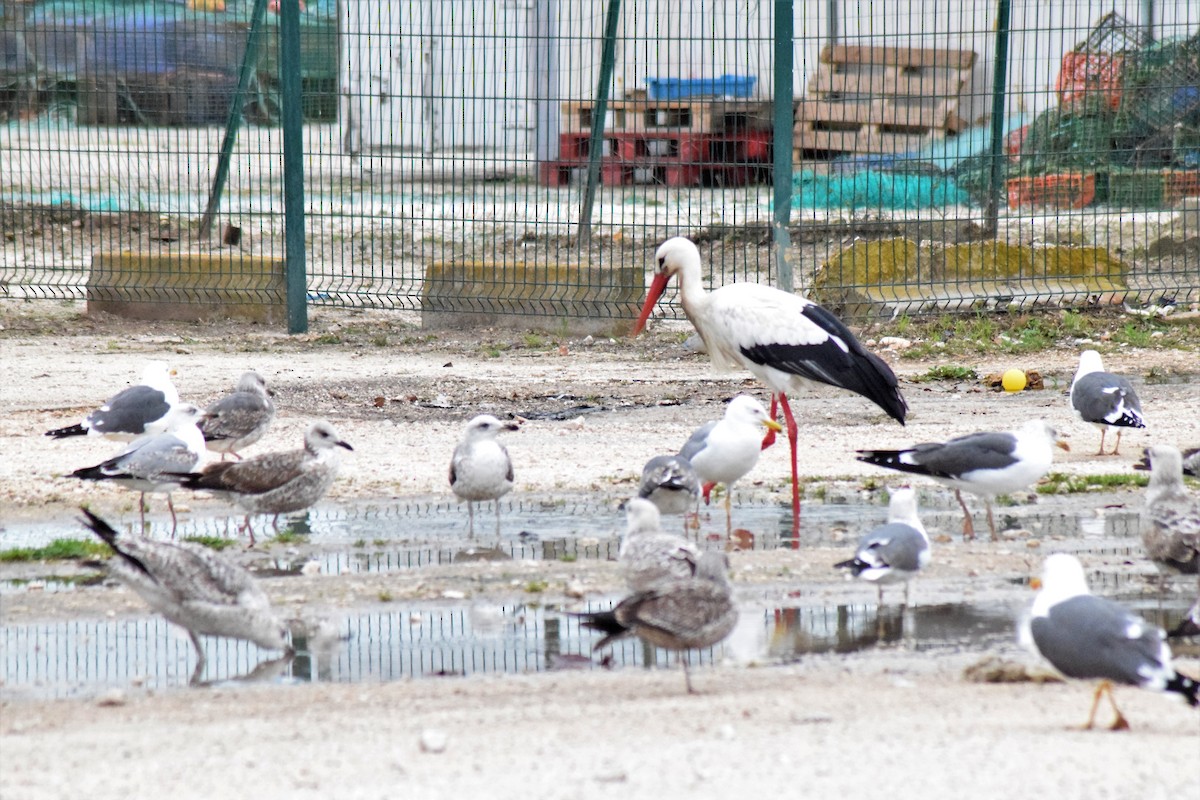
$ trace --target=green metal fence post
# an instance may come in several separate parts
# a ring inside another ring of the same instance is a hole
[[[308,330],[306,296],[305,209],[303,163],[303,122],[300,41],[299,0],[281,0],[279,32],[281,111],[283,138],[286,283],[286,299],[289,334],[303,333]]]
[[[584,196],[580,212],[577,242],[580,246],[591,238],[591,219],[596,190],[600,175],[600,165],[603,148],[602,142],[610,85],[615,63],[615,41],[620,12],[620,0],[609,0],[607,8],[599,79],[593,108],[589,147],[588,170]]]
[[[786,257],[789,241],[788,229],[792,201],[793,85],[793,46],[794,28],[792,0],[778,0],[775,4],[774,35],[773,162],[773,202],[774,210],[773,243],[779,288],[791,292],[794,287],[794,279],[791,266]]]
[[[200,238],[207,238],[210,234],[227,178],[231,159],[242,117],[242,108],[245,94],[252,74],[257,67],[257,54],[261,31],[268,0],[255,0],[252,10],[246,45],[236,88],[227,120],[225,132],[218,160],[217,169],[199,231]]]
[[[1000,205],[1006,202],[1004,180],[1005,157],[1004,146],[1005,112],[1010,16],[1010,0],[998,0],[996,27],[996,43],[993,79],[991,120],[990,181],[985,217],[985,229],[994,237],[998,231],[998,215]]]

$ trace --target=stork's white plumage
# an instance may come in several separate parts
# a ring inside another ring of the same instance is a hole
[[[715,366],[720,370],[747,369],[772,390],[772,418],[777,401],[784,411],[789,437],[792,477],[793,533],[799,533],[799,490],[797,470],[797,427],[786,396],[812,384],[825,384],[855,392],[879,405],[887,414],[903,424],[907,410],[894,373],[879,357],[867,351],[833,314],[801,296],[756,283],[733,283],[706,293],[702,282],[700,253],[691,241],[678,236],[663,243],[656,252],[657,269],[633,334],[638,335],[672,276],[677,274],[681,302],[685,312],[700,335]],[[771,444],[774,437],[768,436],[762,446]]]

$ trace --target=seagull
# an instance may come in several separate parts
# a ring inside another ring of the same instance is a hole
[[[627,528],[618,553],[618,564],[630,590],[636,592],[648,590],[665,581],[691,577],[694,573],[696,561],[700,558],[700,550],[693,544],[680,536],[661,531],[659,510],[652,502],[639,498],[632,498],[624,503],[627,520]]]
[[[1055,429],[1042,420],[1031,420],[1012,432],[980,432],[951,439],[943,443],[924,443],[902,450],[858,450],[858,461],[910,473],[925,475],[953,489],[964,514],[963,538],[972,540],[975,534],[971,514],[961,496],[962,489],[984,498],[993,541],[997,537],[991,502],[996,495],[1023,489],[1041,479],[1051,469],[1053,445],[1069,451],[1069,446],[1060,439]]]
[[[235,391],[218,399],[207,408],[199,426],[203,434],[208,449],[221,454],[222,461],[228,453],[240,461],[241,456],[238,451],[259,441],[267,431],[275,416],[275,407],[265,381],[257,372],[247,371],[241,375],[235,387]]]
[[[1194,477],[1200,478],[1200,448],[1192,448],[1182,451],[1182,469],[1185,474]]]
[[[517,423],[504,423],[492,415],[479,415],[470,420],[465,429],[464,436],[454,450],[449,469],[449,482],[455,495],[468,502],[469,518],[469,537],[474,538],[474,507],[476,502],[488,500],[496,501],[496,538],[500,541],[500,508],[498,499],[512,490],[514,475],[511,459],[506,448],[496,438],[502,431],[519,431]]]
[[[256,541],[250,518],[253,514],[274,514],[273,527],[278,531],[278,516],[308,508],[325,495],[336,477],[339,467],[336,447],[352,451],[353,447],[342,439],[330,423],[319,421],[311,425],[304,436],[304,448],[290,451],[264,454],[236,462],[220,462],[211,464],[200,472],[183,476],[182,486],[186,489],[211,491],[233,502],[246,511],[243,528],[249,532],[251,547]]]
[[[1200,499],[1189,494],[1183,484],[1182,471],[1182,455],[1176,447],[1159,445],[1146,449],[1146,460],[1151,468],[1150,480],[1146,490],[1142,532],[1143,543],[1150,558],[1162,567],[1185,574],[1200,574]]]
[[[172,382],[167,364],[161,361],[150,361],[145,365],[140,384],[123,389],[86,417],[81,423],[48,431],[44,434],[57,439],[82,435],[101,436],[120,441],[130,441],[138,437],[166,430],[165,420],[171,407],[179,402],[178,393]]]
[[[687,458],[680,455],[660,455],[652,458],[644,464],[639,489],[639,497],[653,503],[661,514],[685,514],[697,506],[701,490],[700,482],[695,470]]]
[[[731,532],[731,497],[733,484],[750,472],[757,463],[761,451],[762,429],[766,428],[772,435],[783,428],[770,417],[761,404],[751,396],[743,394],[732,398],[722,419],[707,423],[695,431],[681,449],[679,455],[687,459],[702,483],[702,491],[705,501],[709,501],[712,489],[718,482],[726,487],[725,507],[727,514],[727,534]]]
[[[904,606],[908,605],[910,579],[928,564],[931,556],[929,538],[918,516],[916,497],[913,489],[905,487],[894,492],[890,500],[886,524],[873,529],[859,541],[854,558],[835,564],[835,568],[848,570],[851,576],[877,583],[879,606],[883,605],[883,583],[903,581],[905,589]]]
[[[1145,424],[1138,396],[1127,379],[1104,371],[1100,355],[1096,350],[1086,350],[1081,353],[1079,366],[1070,389],[1070,402],[1073,409],[1084,422],[1095,424],[1101,431],[1100,447],[1097,455],[1105,455],[1104,440],[1108,427],[1117,427],[1117,441],[1110,455],[1118,455],[1121,433],[1124,427],[1144,428]]]
[[[698,559],[693,576],[661,582],[652,588],[632,594],[619,602],[611,611],[576,613],[571,614],[582,619],[582,625],[606,635],[592,647],[595,652],[629,635],[636,635],[648,646],[655,646],[674,651],[684,651],[683,660],[686,687],[689,693],[695,693],[690,678],[687,650],[708,647],[720,642],[731,633],[737,621],[738,613],[732,601],[732,591],[727,578],[728,560],[724,553],[706,552]]]
[[[1184,617],[1175,628],[1167,633],[1168,638],[1185,637],[1191,637],[1200,636],[1200,597],[1199,595]]]
[[[1193,707],[1198,705],[1196,681],[1175,671],[1171,665],[1171,654],[1161,630],[1112,601],[1092,595],[1089,591],[1082,566],[1077,558],[1066,553],[1048,556],[1043,566],[1042,587],[1035,600],[1029,617],[1021,626],[1021,642],[1032,647],[1067,678],[1099,680],[1085,729],[1092,729],[1101,696],[1106,693],[1115,715],[1111,730],[1129,729],[1128,722],[1116,706],[1112,690],[1114,682],[1159,691],[1177,692]]]
[[[263,648],[291,653],[285,625],[272,610],[268,598],[248,572],[221,554],[196,544],[159,542],[136,536],[122,536],[104,520],[86,508],[82,508],[85,525],[113,549],[115,556],[108,562],[112,572],[139,595],[154,610],[170,621],[186,629],[198,654],[198,661],[191,677],[191,683],[198,683],[207,659],[199,635],[222,636],[250,641]]]
[[[775,418],[776,404],[781,406],[787,425],[791,458],[793,535],[799,539],[800,507],[797,453],[797,425],[788,402],[788,395],[815,384],[826,384],[858,393],[881,407],[888,415],[903,424],[908,407],[899,390],[897,378],[885,362],[864,348],[842,322],[822,307],[798,295],[748,281],[730,284],[708,293],[703,289],[700,252],[692,242],[680,236],[664,241],[655,254],[657,269],[632,334],[636,336],[643,328],[671,277],[678,274],[679,293],[684,311],[700,336],[717,370],[747,369],[772,391],[771,418]],[[768,434],[762,446],[773,444],[774,436]]]
[[[143,530],[145,525],[145,494],[149,492],[165,493],[172,520],[172,535],[176,533],[177,519],[170,492],[180,487],[181,475],[195,468],[205,453],[204,439],[196,425],[202,415],[201,409],[188,403],[172,406],[164,419],[165,430],[160,433],[147,435],[135,440],[119,454],[95,466],[78,469],[71,473],[71,477],[87,480],[108,481],[142,493],[139,505]]]

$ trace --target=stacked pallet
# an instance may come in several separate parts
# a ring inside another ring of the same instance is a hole
[[[659,184],[673,186],[719,186],[742,185],[763,177],[771,162],[771,106],[766,102],[729,100],[655,100],[640,98],[609,102],[601,145],[601,183],[607,185]],[[558,160],[540,163],[540,180],[544,185],[561,186],[583,180],[588,167],[595,104],[590,102],[564,103]]]
[[[820,56],[820,63],[809,80],[807,97],[797,103],[793,144],[795,160],[831,158],[848,154],[891,154],[921,149],[936,137],[956,134],[969,124],[959,113],[962,99],[969,86],[976,55],[973,51],[935,48],[906,48],[882,46],[826,45]]]

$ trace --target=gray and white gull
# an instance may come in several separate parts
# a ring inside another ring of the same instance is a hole
[[[1189,493],[1183,483],[1182,456],[1177,448],[1165,444],[1146,449],[1145,454],[1151,470],[1150,480],[1146,490],[1142,523],[1142,539],[1148,555],[1155,563],[1165,570],[1200,576],[1200,498]]]
[[[692,543],[680,536],[663,532],[660,527],[660,513],[652,502],[640,498],[633,498],[625,502],[627,526],[618,554],[618,565],[630,590],[635,592],[647,590],[665,581],[687,578],[694,574],[696,561],[700,558],[700,550]]]
[[[656,506],[661,514],[685,514],[697,508],[701,490],[700,481],[694,468],[686,457],[677,454],[655,456],[647,461],[643,468],[639,488],[639,497],[649,501]]]
[[[1162,630],[1110,600],[1092,595],[1088,588],[1083,568],[1076,556],[1061,553],[1049,556],[1043,564],[1042,585],[1028,617],[1021,622],[1020,637],[1022,644],[1034,650],[1068,678],[1099,681],[1085,728],[1092,728],[1101,696],[1106,694],[1115,716],[1110,728],[1114,730],[1128,729],[1128,722],[1115,704],[1112,689],[1114,683],[1180,694],[1190,706],[1198,706],[1198,685],[1194,679],[1176,672],[1171,663],[1171,653]]]
[[[908,605],[910,579],[927,565],[931,557],[930,540],[918,515],[915,491],[907,486],[894,491],[890,499],[886,524],[875,528],[862,537],[858,544],[853,558],[834,565],[838,569],[847,570],[850,576],[877,584],[879,606],[883,605],[883,584],[903,581],[905,590],[904,605]]]
[[[731,513],[731,498],[733,485],[751,471],[757,463],[763,446],[764,432],[779,433],[783,427],[771,418],[761,404],[750,395],[742,394],[734,397],[729,403],[722,418],[705,424],[695,431],[678,453],[689,461],[702,484],[702,493],[707,503],[715,484],[722,484],[726,489],[725,505],[728,535],[732,530]]]
[[[1031,420],[1012,432],[980,432],[954,438],[942,443],[925,443],[898,450],[858,450],[858,460],[879,466],[928,477],[953,489],[964,514],[963,538],[973,539],[975,534],[971,514],[961,496],[963,490],[984,498],[992,540],[997,538],[991,500],[997,495],[1027,488],[1047,474],[1052,464],[1054,446],[1069,450],[1054,428],[1042,420]]]
[[[340,464],[336,448],[353,450],[352,446],[343,440],[331,424],[325,421],[317,421],[306,431],[303,448],[289,451],[264,454],[240,461],[213,463],[200,472],[185,476],[181,486],[189,489],[210,491],[234,503],[247,512],[242,527],[249,532],[251,546],[256,538],[249,517],[256,514],[274,514],[273,525],[277,531],[279,515],[304,510],[318,501],[326,494],[336,478]]]
[[[520,430],[519,425],[511,422],[505,423],[491,415],[478,415],[468,422],[461,440],[453,451],[448,476],[453,494],[468,502],[469,524],[469,537],[474,538],[475,503],[489,500],[496,501],[496,539],[500,541],[500,508],[498,500],[513,489],[514,474],[511,458],[506,448],[496,439],[501,432]]]
[[[166,429],[166,418],[170,409],[179,402],[178,392],[172,382],[167,363],[160,361],[149,361],[144,368],[140,383],[120,391],[77,424],[47,431],[45,435],[55,438],[62,438],[85,435],[102,436],[120,441],[128,441],[149,434],[159,433]]]
[[[190,680],[195,684],[203,672],[206,659],[200,635],[220,636],[246,640],[266,649],[290,651],[287,627],[272,609],[268,598],[250,574],[223,555],[203,546],[184,542],[170,543],[121,534],[101,518],[84,507],[84,524],[113,549],[115,556],[107,562],[112,573],[136,592],[154,610],[171,622],[186,629],[197,652],[198,660]]]
[[[208,406],[199,425],[208,450],[221,454],[222,461],[228,453],[240,461],[242,449],[258,442],[266,433],[275,417],[276,412],[271,392],[263,378],[256,371],[247,371],[240,376],[234,391],[218,399]]]
[[[1122,430],[1127,427],[1144,428],[1145,424],[1139,399],[1132,385],[1126,378],[1104,371],[1100,354],[1094,350],[1086,350],[1081,353],[1079,365],[1070,390],[1070,405],[1081,420],[1096,425],[1101,433],[1100,447],[1096,455],[1106,455],[1103,447],[1108,427],[1115,427],[1117,431],[1117,440],[1110,455],[1118,455]]]
[[[177,518],[170,492],[180,487],[183,475],[193,470],[205,454],[204,440],[196,425],[202,414],[199,408],[188,403],[172,406],[164,419],[165,429],[159,433],[146,435],[133,441],[119,454],[95,466],[78,469],[71,473],[71,477],[87,480],[107,482],[140,492],[141,524],[145,525],[145,494],[150,493],[165,493],[172,520],[172,535],[177,529]]]

